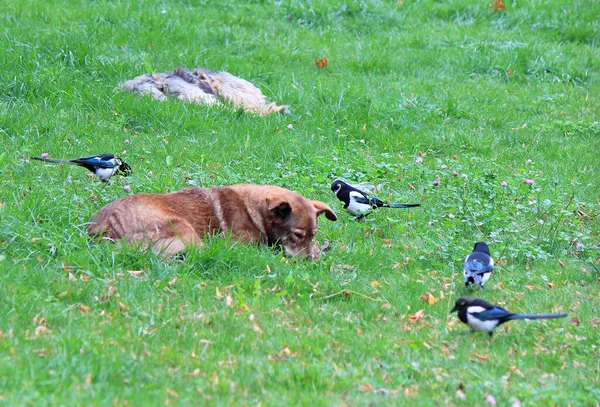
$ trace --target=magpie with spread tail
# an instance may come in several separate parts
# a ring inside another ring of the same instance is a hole
[[[119,158],[111,154],[102,154],[100,155],[88,156],[76,159],[55,159],[40,157],[32,157],[32,159],[45,162],[64,164],[69,164],[81,166],[92,172],[103,182],[107,182],[111,176],[117,174],[125,176],[129,176],[132,172],[131,167]]]
[[[344,209],[346,209],[348,213],[360,220],[367,215],[373,210],[381,207],[396,208],[401,208],[418,207],[422,205],[418,204],[387,203],[377,198],[373,197],[370,198],[366,193],[356,188],[341,180],[335,180],[332,185],[331,189],[338,199],[344,203]]]
[[[483,288],[490,276],[494,268],[494,262],[490,254],[488,245],[484,242],[476,242],[473,251],[466,258],[464,264],[464,278],[465,286],[468,287],[472,284],[479,284]]]
[[[468,325],[472,331],[484,332],[488,333],[490,337],[493,335],[493,330],[500,325],[511,320],[524,319],[547,319],[562,318],[567,316],[567,314],[555,314],[533,315],[518,314],[512,313],[502,308],[493,305],[483,300],[469,297],[462,297],[457,299],[451,313],[458,311],[458,316],[460,321]]]

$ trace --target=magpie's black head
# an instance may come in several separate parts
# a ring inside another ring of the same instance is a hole
[[[476,252],[481,252],[486,254],[491,257],[488,245],[484,242],[478,242],[476,243],[475,243],[473,251]]]
[[[119,158],[116,159],[120,162],[117,172],[123,175],[124,176],[129,176],[132,174],[132,170],[130,166]]]
[[[344,182],[340,180],[336,180],[332,183],[331,188],[331,189],[336,195],[341,188],[348,185]]]
[[[475,299],[474,298],[466,297],[459,297],[461,298],[457,299],[454,306],[450,312],[454,312],[459,311],[464,308],[469,306]]]

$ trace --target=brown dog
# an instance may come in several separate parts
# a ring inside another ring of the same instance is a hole
[[[235,240],[271,245],[280,244],[288,255],[311,254],[311,242],[318,229],[317,217],[324,213],[328,220],[336,221],[337,217],[333,210],[323,202],[309,200],[295,192],[275,186],[245,185],[232,185],[223,187],[207,188],[188,188],[177,192],[165,194],[139,194],[121,198],[105,206],[93,216],[86,230],[90,236],[100,236],[113,240],[125,239],[129,242],[139,242],[144,246],[166,255],[176,254],[190,244],[201,245],[205,234],[231,233]]]

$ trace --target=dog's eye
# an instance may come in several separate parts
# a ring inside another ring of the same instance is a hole
[[[305,232],[295,232],[293,233],[296,238],[300,240],[304,239],[304,238],[306,234]]]

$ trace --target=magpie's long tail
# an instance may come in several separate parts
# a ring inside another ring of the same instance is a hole
[[[507,318],[508,320],[523,319],[551,319],[567,317],[568,314],[553,314],[531,315],[519,314],[515,314],[513,315],[512,315]]]
[[[385,207],[394,208],[402,208],[419,207],[422,205],[420,204],[412,204],[394,203],[388,203],[390,204],[386,204],[382,205]]]
[[[73,161],[61,159],[42,158],[40,157],[30,157],[34,160],[36,160],[46,162],[64,164],[69,164],[78,165],[78,163],[73,162]]]

